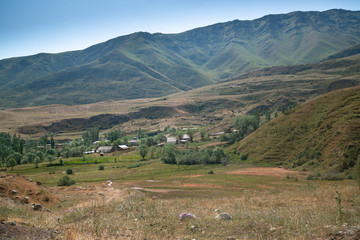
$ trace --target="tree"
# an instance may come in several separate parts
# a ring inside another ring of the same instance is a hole
[[[139,147],[139,152],[143,159],[144,160],[145,160],[145,156],[146,156],[148,152],[148,148],[145,144],[141,144]]]
[[[187,134],[189,135],[191,143],[192,141],[193,143],[193,138],[196,132],[196,129],[191,128],[187,130]]]
[[[203,141],[208,140],[209,136],[208,135],[207,129],[205,128],[201,128],[200,131],[201,140]]]
[[[268,123],[271,119],[271,113],[272,113],[269,109],[268,112],[267,110],[265,114],[266,120]]]
[[[39,152],[36,153],[36,156],[39,157],[39,158],[42,163],[43,159],[44,161],[45,155],[44,153],[39,151]]]
[[[235,117],[234,124],[235,128],[238,130],[241,137],[244,137],[254,131],[259,127],[259,124],[257,120],[256,116],[240,116],[236,118]]]
[[[55,147],[55,142],[53,137],[54,135],[55,134],[51,133],[50,138],[50,144],[52,149],[56,148]]]
[[[82,138],[85,145],[88,146],[92,144],[93,142],[98,141],[99,137],[99,129],[97,128],[92,128],[86,131],[82,134]]]
[[[44,147],[45,150],[46,148],[46,147],[48,140],[48,135],[46,134],[40,138],[39,141],[39,145]]]
[[[160,133],[155,136],[155,140],[157,143],[166,142],[166,138],[165,134],[161,133]]]
[[[118,139],[125,136],[125,132],[124,132],[119,129],[115,129],[109,132],[104,134],[105,138],[111,141],[111,143],[112,143]]]
[[[225,157],[225,153],[224,150],[218,147],[213,151],[213,153],[215,157],[215,163],[220,163],[223,158]]]
[[[17,165],[20,165],[22,161],[23,156],[19,152],[15,152],[11,154],[12,155],[9,155],[8,159],[11,160],[9,159],[14,159],[17,163]]]
[[[28,163],[33,163],[35,159],[36,155],[33,153],[27,153],[25,157],[25,162]]]
[[[42,161],[41,160],[39,156],[36,156],[34,160],[35,168],[38,168],[38,164]]]
[[[13,167],[17,165],[17,163],[15,159],[14,158],[10,158],[10,161],[9,159],[8,164],[11,168],[12,171],[13,169]]]
[[[174,145],[170,144],[165,144],[163,150],[162,156],[161,157],[161,161],[168,164],[176,164],[176,160],[175,149]]]
[[[154,158],[156,153],[157,153],[157,150],[155,146],[151,146],[149,149],[150,158],[153,159]]]

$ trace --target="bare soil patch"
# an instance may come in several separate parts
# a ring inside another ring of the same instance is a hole
[[[272,167],[256,167],[252,168],[247,168],[240,170],[228,172],[225,174],[238,175],[251,175],[262,176],[281,177],[285,177],[289,175],[301,175],[297,172],[293,171],[282,168]]]
[[[33,203],[40,204],[46,206],[50,205],[57,202],[58,200],[57,196],[49,191],[43,187],[41,182],[36,182],[19,175],[12,175],[0,173],[1,176],[0,181],[0,197],[7,198],[17,201],[30,204]]]

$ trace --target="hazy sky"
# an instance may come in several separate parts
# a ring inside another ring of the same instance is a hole
[[[245,0],[117,0],[0,0],[0,59],[18,56],[30,55],[42,52],[53,53],[72,50],[79,50],[115,37],[139,31],[170,33],[178,33],[198,27],[209,25],[219,22],[224,22],[236,19],[243,20],[252,20],[268,14],[288,13],[294,11],[322,11],[335,8],[340,8],[350,10],[360,10],[360,0]]]

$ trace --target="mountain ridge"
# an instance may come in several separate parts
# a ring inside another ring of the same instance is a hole
[[[53,54],[39,54],[27,57],[11,58],[0,61],[0,95],[5,96],[0,102],[1,107],[16,107],[63,103],[68,105],[88,103],[113,99],[127,99],[162,96],[179,91],[185,91],[207,85],[257,69],[277,65],[301,64],[318,61],[360,42],[360,11],[330,10],[323,12],[294,12],[287,14],[268,15],[258,19],[245,21],[238,20],[201,27],[177,34],[169,34],[140,32],[118,37],[82,50]],[[57,87],[53,87],[54,82]]]

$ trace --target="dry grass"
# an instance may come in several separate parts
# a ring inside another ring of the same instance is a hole
[[[240,239],[323,239],[346,223],[351,226],[360,224],[360,196],[359,191],[354,181],[342,181],[337,183],[322,181],[289,180],[273,188],[260,190],[238,190],[238,194],[233,190],[213,189],[209,191],[204,191],[202,196],[192,194],[193,190],[184,188],[182,196],[175,192],[168,191],[165,196],[165,191],[148,192],[143,190],[107,188],[104,196],[99,197],[90,204],[79,205],[71,208],[54,206],[51,213],[45,212],[33,212],[23,205],[12,205],[13,212],[8,214],[9,219],[21,219],[30,225],[40,228],[48,228],[53,231],[57,230],[61,234],[55,234],[56,239],[225,239],[229,238]],[[214,219],[217,214],[214,209],[219,209],[232,215],[233,219],[229,221]],[[343,218],[341,221],[336,200],[336,191],[340,191],[342,202]],[[180,221],[178,216],[184,212],[190,212],[196,215],[196,219]],[[62,205],[66,206],[66,201],[85,201],[74,191]]]

